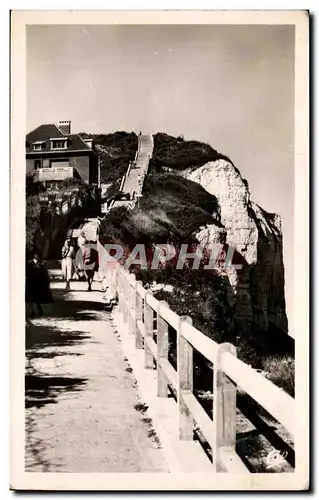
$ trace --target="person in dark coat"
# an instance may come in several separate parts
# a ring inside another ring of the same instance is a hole
[[[94,244],[90,243],[84,247],[82,255],[84,271],[85,275],[88,285],[88,291],[92,291],[92,284],[95,272],[99,270],[98,259],[98,251],[94,248]]]
[[[35,253],[31,262],[27,263],[26,272],[26,302],[29,306],[30,312],[29,316],[33,318],[35,314],[34,307],[35,305],[39,316],[43,316],[43,311],[42,304],[52,303],[53,299],[50,287],[50,279],[45,265],[41,262],[39,253]]]

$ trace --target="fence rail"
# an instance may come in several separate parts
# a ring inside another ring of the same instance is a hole
[[[118,299],[120,315],[134,337],[136,349],[144,349],[144,369],[153,369],[155,361],[157,373],[157,397],[167,397],[169,385],[177,394],[177,414],[179,438],[185,440],[193,440],[193,423],[195,422],[211,447],[212,451],[214,470],[241,473],[249,471],[235,451],[236,439],[236,395],[239,388],[247,393],[264,408],[294,436],[294,427],[295,401],[290,396],[236,357],[236,348],[230,344],[218,344],[207,337],[194,327],[190,317],[180,317],[170,309],[167,303],[157,300],[150,291],[144,289],[141,282],[137,282],[134,276],[116,262],[107,262],[107,279],[110,285],[112,297]],[[193,353],[195,349],[213,364],[213,420],[209,417],[193,394]],[[177,371],[170,363],[168,357],[168,331],[169,325],[176,330],[177,339]],[[154,314],[157,319],[157,330],[154,329]],[[98,251],[105,252],[101,244]],[[156,343],[153,337],[156,333]]]
[[[152,370],[156,364],[157,380],[157,397],[162,398],[168,397],[170,387],[177,395],[177,430],[180,441],[193,441],[194,421],[211,447],[212,453],[212,469],[217,472],[248,473],[250,472],[236,452],[236,396],[239,389],[246,392],[294,436],[295,400],[260,374],[237,358],[235,346],[228,343],[218,344],[193,327],[191,318],[187,316],[179,316],[169,308],[167,303],[156,299],[149,290],[144,289],[142,283],[136,280],[135,275],[126,270],[106,253],[102,245],[98,243],[100,262],[110,288],[110,297],[118,302],[119,312],[122,324],[126,324],[130,333],[135,336],[135,349],[144,349],[144,370]],[[208,415],[196,398],[193,392],[193,356],[194,350],[198,352],[213,364],[213,387],[212,420]],[[168,330],[170,325],[176,332],[177,358],[177,371],[169,361],[169,349]],[[157,325],[154,329],[154,315]]]

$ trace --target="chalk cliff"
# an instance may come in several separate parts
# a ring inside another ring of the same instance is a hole
[[[233,292],[232,298],[235,324],[242,333],[252,333],[256,331],[276,331],[287,332],[288,328],[285,306],[284,285],[284,272],[281,221],[279,215],[268,213],[251,200],[248,183],[233,164],[225,159],[220,159],[207,163],[197,168],[192,167],[178,172],[182,176],[199,184],[208,192],[217,197],[220,207],[220,215],[224,229],[211,224],[201,228],[196,234],[197,239],[204,245],[211,243],[225,243],[233,248],[243,266],[241,270],[229,269],[219,271],[226,274]]]

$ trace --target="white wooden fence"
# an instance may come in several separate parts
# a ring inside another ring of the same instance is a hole
[[[217,472],[249,473],[248,469],[236,452],[236,395],[239,388],[247,393],[265,409],[294,436],[295,408],[295,400],[260,374],[237,358],[235,346],[228,343],[218,344],[206,336],[192,325],[192,319],[187,316],[180,317],[170,309],[166,302],[158,301],[149,290],[144,289],[141,282],[136,281],[134,274],[130,273],[114,260],[102,263],[106,252],[99,242],[100,265],[105,265],[104,270],[110,289],[110,296],[118,302],[119,311],[124,323],[128,325],[129,330],[135,337],[135,349],[144,349],[144,362],[145,370],[153,369],[156,362],[157,378],[157,397],[162,398],[168,397],[168,386],[172,388],[177,395],[176,416],[178,423],[179,440],[193,440],[194,421],[211,447],[213,460],[212,469]],[[193,350],[197,351],[213,364],[213,397],[212,420],[193,394]],[[169,325],[176,331],[177,359],[177,371],[171,364],[168,357],[168,331]],[[157,319],[156,343],[154,339],[154,313]]]

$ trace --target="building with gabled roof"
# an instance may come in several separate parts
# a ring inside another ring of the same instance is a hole
[[[27,174],[34,174],[35,179],[46,184],[46,188],[59,189],[59,184],[63,181],[70,178],[77,178],[82,180],[87,183],[94,185],[98,185],[98,166],[99,156],[95,151],[92,139],[84,139],[78,134],[71,134],[71,121],[63,121],[56,124],[44,124],[39,126],[27,134],[26,139],[26,170]]]

